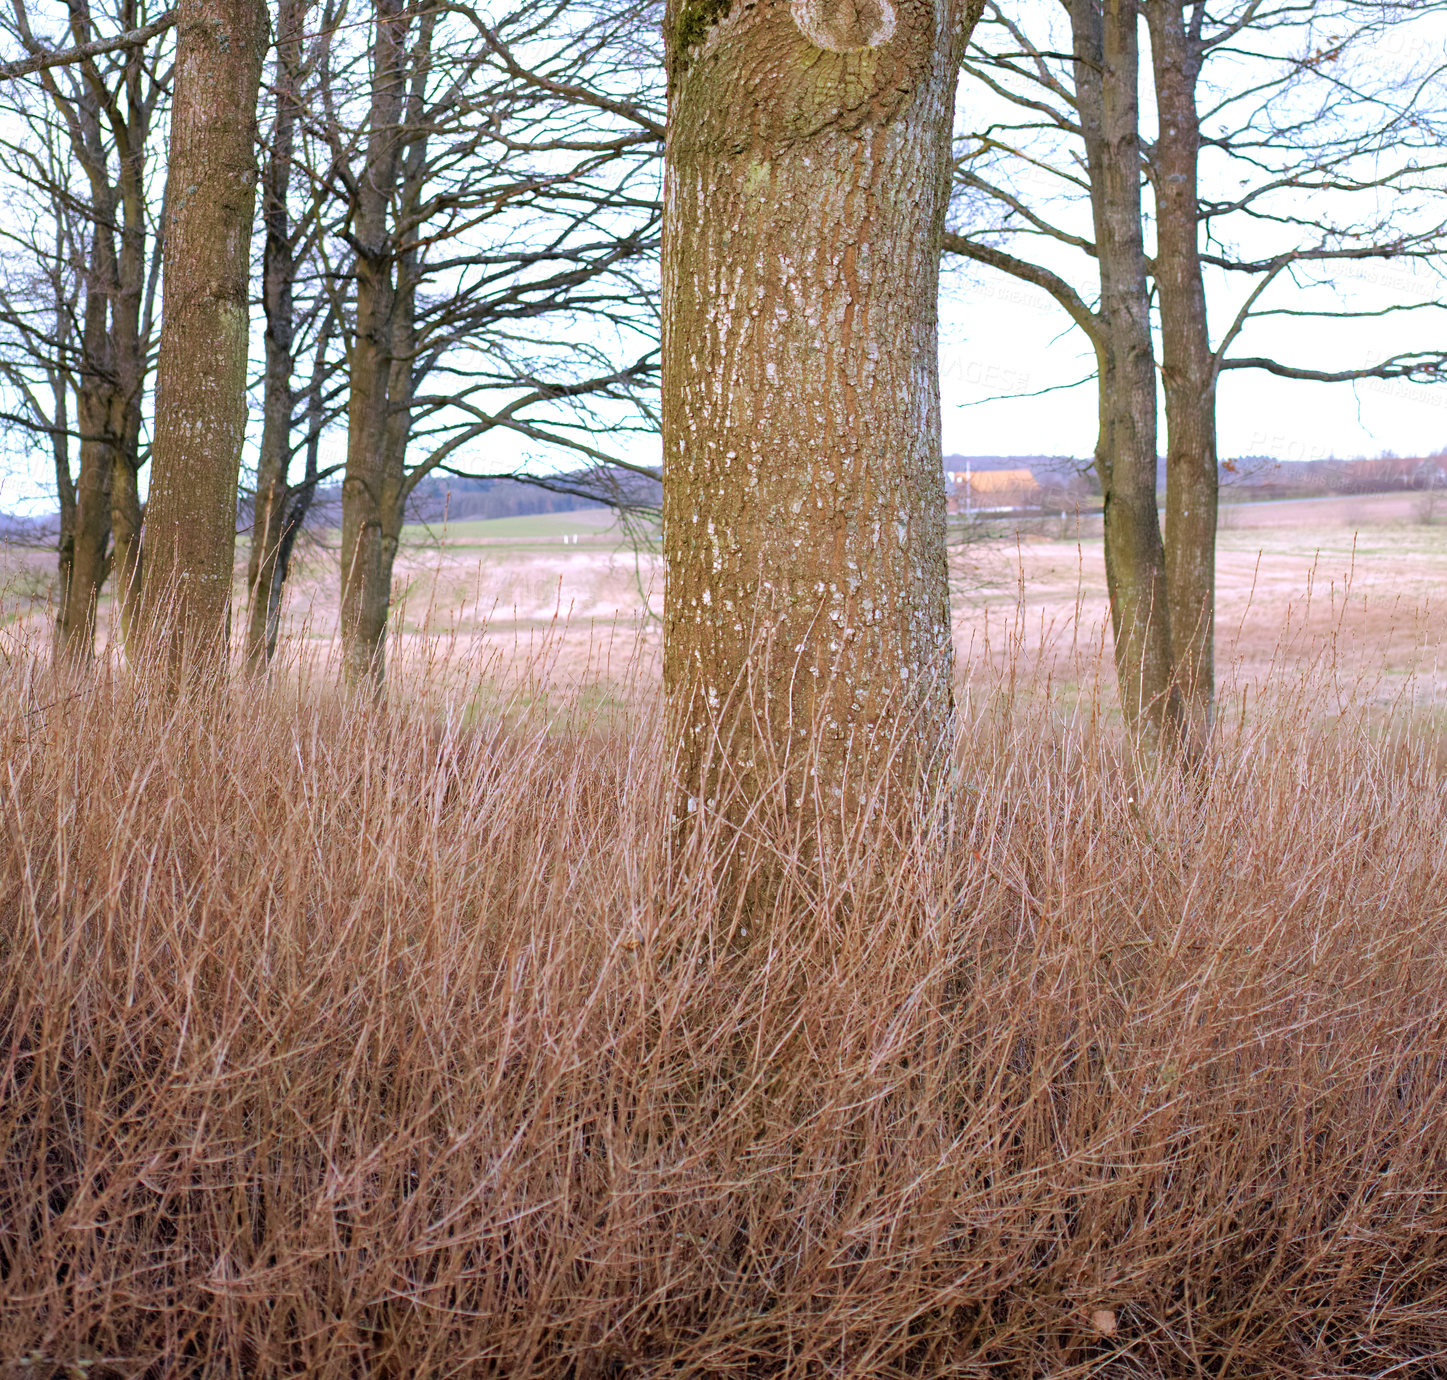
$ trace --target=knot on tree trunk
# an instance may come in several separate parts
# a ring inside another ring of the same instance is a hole
[[[892,37],[896,28],[896,12],[889,0],[792,0],[791,13],[795,24],[807,39],[817,47],[834,52],[843,52],[880,46]]]

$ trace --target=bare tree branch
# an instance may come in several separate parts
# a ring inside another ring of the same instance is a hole
[[[996,248],[953,232],[946,232],[940,245],[944,251],[987,265],[1038,287],[1049,293],[1070,315],[1073,321],[1094,341],[1098,339],[1100,326],[1098,316],[1067,281],[1047,268],[1006,253]]]
[[[1317,370],[1286,365],[1274,359],[1259,357],[1241,357],[1225,360],[1220,366],[1222,370],[1258,369],[1280,377],[1295,380],[1331,383],[1347,382],[1366,379],[1398,379],[1420,384],[1447,382],[1447,353],[1422,352],[1395,356],[1374,365],[1342,370]]]
[[[171,10],[154,22],[109,38],[96,40],[67,50],[45,51],[35,44],[36,50],[29,58],[0,65],[0,80],[11,80],[54,68],[78,63],[113,52],[143,46],[176,24],[176,10]]]

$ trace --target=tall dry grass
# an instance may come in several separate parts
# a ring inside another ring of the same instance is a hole
[[[648,705],[606,718],[497,700],[465,710],[416,684],[383,709],[303,685],[168,703],[118,674],[52,687],[15,659],[0,676],[4,848],[0,887],[0,1359],[6,1375],[340,1377],[1434,1376],[1447,1374],[1447,804],[1437,743],[1317,706],[1311,683],[1224,715],[1208,768],[1188,777],[1138,761],[1087,693],[1070,710],[1009,676],[976,682],[962,700],[959,770],[947,833],[901,858],[861,843],[818,874],[784,853],[779,903],[742,943],[711,896],[709,842],[671,874],[663,748]]]

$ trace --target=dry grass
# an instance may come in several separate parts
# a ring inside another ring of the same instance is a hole
[[[1402,493],[1222,506],[1218,556],[1218,663],[1259,681],[1284,669],[1295,677],[1331,637],[1348,673],[1373,677],[1382,703],[1395,699],[1408,677],[1419,695],[1447,703],[1447,546],[1441,528],[1421,521],[1422,494]],[[406,527],[396,569],[394,616],[389,658],[413,669],[427,661],[434,638],[451,634],[507,663],[549,657],[551,689],[591,690],[612,678],[605,662],[610,644],[621,643],[625,658],[641,637],[656,679],[661,649],[662,561],[656,550],[638,550],[604,512]],[[1053,655],[1079,642],[1097,648],[1108,635],[1109,621],[1099,516],[983,524],[984,539],[958,544],[951,550],[956,650],[966,662],[1025,648],[1032,655]],[[338,609],[336,533],[312,532],[288,585],[282,635],[294,654],[323,667],[335,661]],[[21,625],[38,640],[47,636],[54,592],[54,553],[0,547],[0,627]],[[237,552],[235,627],[244,625],[246,551]],[[107,594],[101,598],[99,642],[106,647],[114,629],[114,610]],[[1282,630],[1290,627],[1295,645],[1283,648]]]
[[[962,699],[958,793],[940,846],[892,859],[866,840],[820,875],[786,861],[790,884],[744,945],[725,941],[701,853],[670,873],[662,745],[647,698],[608,717],[507,703],[462,708],[419,683],[387,709],[346,703],[312,685],[232,691],[224,704],[161,702],[121,675],[55,688],[18,658],[0,676],[4,833],[0,934],[0,1369],[6,1376],[698,1376],[1430,1376],[1447,1374],[1447,814],[1439,742],[1338,705],[1323,719],[1320,679],[1230,707],[1207,772],[1187,778],[1139,764],[1088,693],[1063,710],[1023,675],[979,676]]]

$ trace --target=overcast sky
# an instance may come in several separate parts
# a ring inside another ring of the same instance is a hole
[[[941,373],[944,453],[970,455],[1091,454],[1097,433],[1093,359],[1080,332],[1044,292],[981,268],[946,276],[941,315]],[[1219,396],[1220,457],[1260,455],[1293,460],[1382,454],[1423,455],[1447,450],[1447,382],[1431,386],[1376,380],[1331,385],[1289,381],[1256,371],[1230,371],[1223,376]],[[1299,366],[1331,368],[1354,366],[1401,349],[1405,329],[1399,320],[1342,323],[1297,322],[1275,333],[1279,356]],[[1357,304],[1415,300],[1434,289],[1429,275],[1387,262],[1355,266],[1347,275]],[[1424,345],[1447,349],[1447,313],[1410,328],[1409,336]],[[1017,401],[1004,397],[1067,385],[1090,376],[1084,385]]]

